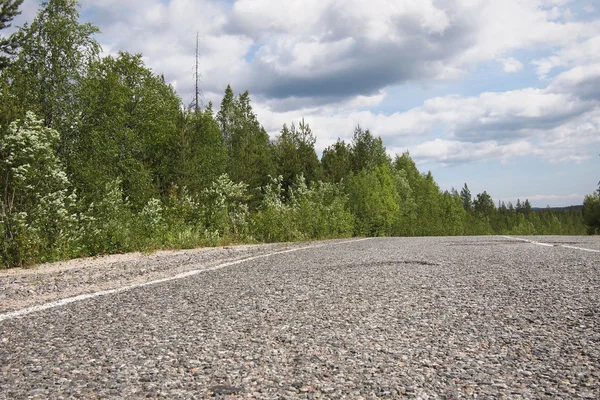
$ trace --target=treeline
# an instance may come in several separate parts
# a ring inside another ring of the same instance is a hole
[[[315,150],[315,138],[307,122],[285,125],[273,141],[254,115],[248,91],[238,95],[228,85],[217,114],[210,103],[205,107],[186,108],[173,87],[143,64],[142,56],[121,52],[116,56],[100,57],[100,47],[94,39],[97,27],[79,22],[76,0],[51,0],[42,4],[35,20],[0,43],[0,254],[0,265],[8,267],[88,255],[163,248],[184,248],[231,243],[288,241],[359,236],[395,236],[503,234],[583,234],[587,229],[582,212],[532,212],[528,201],[497,205],[485,191],[472,198],[466,183],[462,190],[441,191],[431,173],[421,174],[407,152],[390,159],[381,139],[357,126],[350,144],[340,140],[325,149],[320,159]],[[2,9],[0,29],[7,27],[22,1],[14,0]]]

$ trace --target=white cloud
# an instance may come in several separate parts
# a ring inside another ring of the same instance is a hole
[[[558,76],[547,89],[525,89],[503,92],[487,92],[477,96],[467,97],[452,95],[428,99],[420,106],[407,111],[387,114],[364,111],[356,111],[351,103],[320,107],[307,107],[297,110],[278,112],[263,104],[257,108],[257,114],[269,132],[274,135],[285,122],[297,121],[304,116],[318,137],[317,147],[319,151],[339,138],[350,140],[354,127],[359,124],[382,137],[391,154],[400,153],[409,148],[414,158],[420,162],[435,162],[445,165],[466,163],[492,159],[506,162],[514,157],[537,156],[551,163],[579,163],[590,158],[593,152],[592,148],[600,143],[600,105],[598,101],[574,95],[574,87],[584,82],[583,87],[589,87],[588,69],[581,72],[575,69]]]
[[[502,58],[498,60],[503,64],[503,69],[504,71],[509,73],[521,71],[524,67],[522,63],[518,60],[514,58],[510,57],[511,58]]]
[[[600,143],[600,108],[597,107],[589,112],[572,120],[564,121],[558,126],[551,129],[537,128],[532,128],[520,131],[519,137],[512,140],[501,140],[471,141],[458,138],[444,139],[436,138],[409,148],[413,157],[422,162],[428,162],[439,163],[443,165],[458,164],[488,160],[496,160],[507,161],[515,157],[532,156],[540,157],[551,163],[581,163],[595,155],[595,149]]]
[[[537,67],[538,76],[545,77],[554,69],[596,63],[600,63],[600,31],[598,34],[584,41],[573,44],[567,47],[562,48],[552,56],[540,59],[533,62]]]
[[[548,12],[555,7],[563,13],[569,2],[538,0],[374,0],[367,2],[356,0],[341,2],[334,0],[290,0],[283,2],[264,0],[237,0],[231,4],[206,0],[133,0],[125,2],[116,0],[82,0],[84,14],[102,28],[101,43],[111,51],[124,50],[143,53],[149,65],[158,73],[164,73],[168,80],[176,82],[184,98],[193,90],[192,71],[195,33],[199,30],[201,39],[201,67],[206,92],[222,93],[227,83],[242,91],[248,89],[257,96],[282,101],[292,99],[334,104],[360,96],[370,98],[391,85],[407,81],[427,82],[460,79],[479,63],[499,59],[507,72],[515,72],[524,68],[520,61],[506,56],[517,50],[563,48],[599,34],[599,24],[551,19]],[[250,51],[253,59],[244,59]]]
[[[82,14],[101,28],[100,42],[110,54],[119,50],[142,52],[148,65],[174,83],[185,103],[191,99],[196,31],[200,36],[200,65],[205,101],[214,100],[216,107],[228,82],[237,92],[250,89],[260,121],[271,134],[277,133],[283,124],[305,117],[318,137],[317,147],[321,149],[338,138],[349,139],[357,123],[382,136],[389,149],[410,149],[423,160],[441,160],[445,163],[469,162],[487,158],[505,160],[515,156],[535,155],[552,162],[577,162],[590,156],[590,144],[598,144],[600,124],[598,107],[600,88],[600,21],[583,22],[571,19],[568,0],[373,0],[369,1],[293,0],[278,2],[267,0],[238,0],[232,3],[206,0],[82,0]],[[447,95],[432,98],[407,111],[386,113],[370,111],[385,100],[388,86],[410,81],[435,85],[438,81],[462,79],[482,63],[500,62],[506,72],[523,71],[527,50],[552,51],[551,55],[533,61],[539,76],[545,78],[555,71],[559,72],[546,89],[528,88],[467,96]],[[28,16],[32,17],[31,6],[37,0],[26,0]]]
[[[593,64],[578,66],[562,73],[557,76],[549,87],[550,90],[561,93],[570,93],[584,99],[593,99],[600,100],[600,63]]]
[[[428,162],[434,162],[443,165],[461,164],[475,161],[488,160],[506,160],[510,158],[532,154],[534,150],[533,145],[529,142],[524,140],[502,145],[495,141],[477,142],[464,142],[452,140],[445,140],[437,138],[431,141],[425,142],[411,148],[410,149],[411,156],[421,163]]]

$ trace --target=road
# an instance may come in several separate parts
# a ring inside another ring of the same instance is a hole
[[[333,243],[266,255],[161,282],[135,287],[19,315],[5,315],[0,324],[0,399],[36,398],[221,398],[225,399],[376,398],[600,398],[600,239],[581,237],[514,238],[504,237],[456,237],[452,238],[381,238]]]

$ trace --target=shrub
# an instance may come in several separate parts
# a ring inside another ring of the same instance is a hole
[[[39,261],[50,261],[67,256],[76,238],[72,233],[76,230],[77,216],[75,208],[76,196],[68,190],[70,184],[54,149],[59,138],[58,131],[43,126],[43,122],[29,111],[23,121],[16,121],[0,133],[0,175],[2,196],[0,200],[0,223],[2,243],[0,250],[0,257],[4,266],[13,266],[30,264]]]
[[[249,233],[249,214],[247,201],[251,198],[248,193],[248,186],[244,183],[235,183],[230,180],[227,174],[223,174],[207,189],[202,192],[202,199],[204,204],[203,213],[203,225],[207,228],[209,232],[217,232],[220,237],[229,240],[237,239],[242,241],[248,239]]]
[[[584,201],[583,215],[584,221],[588,228],[588,234],[600,234],[600,195],[595,192],[590,195],[586,195]]]
[[[82,253],[86,255],[95,255],[105,253],[112,253],[120,251],[130,251],[136,248],[136,239],[133,230],[133,215],[128,198],[124,197],[121,180],[117,179],[105,185],[105,194],[99,202],[89,204],[80,217],[79,228],[80,248]]]

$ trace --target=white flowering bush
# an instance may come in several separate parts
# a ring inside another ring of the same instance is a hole
[[[231,181],[227,174],[223,174],[207,189],[203,193],[204,216],[203,221],[208,232],[218,232],[221,238],[236,239],[248,239],[249,227],[249,218],[248,201],[250,197],[248,193],[248,185],[244,183],[235,183]]]
[[[133,216],[129,199],[125,197],[122,188],[122,182],[119,178],[105,185],[104,195],[101,200],[95,203],[90,203],[80,216],[79,229],[79,243],[82,254],[89,255],[134,250],[136,246],[136,239],[133,230]]]
[[[141,211],[139,215],[143,226],[151,236],[155,232],[161,229],[163,225],[163,218],[162,214],[163,210],[163,207],[160,200],[155,198],[151,198],[144,207]]]
[[[283,242],[301,240],[305,239],[302,233],[298,230],[294,206],[285,200],[285,193],[282,186],[283,179],[282,175],[277,177],[271,177],[271,183],[263,188],[264,195],[261,207],[254,216],[253,221],[253,228],[256,238],[262,241],[269,242]]]
[[[186,187],[180,189],[174,184],[168,198],[163,205],[162,220],[164,227],[164,233],[162,239],[162,245],[171,248],[194,248],[205,244],[205,230],[202,222],[203,208],[200,201],[189,193]]]
[[[46,127],[33,113],[28,112],[23,121],[15,121],[6,129],[0,128],[0,180],[1,184],[0,213],[0,223],[2,242],[0,253],[1,260],[4,266],[24,265],[39,261],[53,260],[67,256],[77,239],[75,234],[78,216],[75,210],[76,196],[69,189],[69,182],[55,151],[59,135],[57,131]]]

